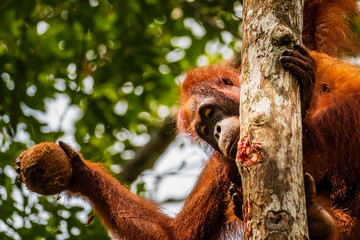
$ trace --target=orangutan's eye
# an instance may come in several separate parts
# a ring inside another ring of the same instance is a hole
[[[324,82],[323,82],[321,86],[322,92],[328,92],[329,90],[329,84]]]
[[[204,125],[200,127],[200,133],[205,136],[208,135],[209,131],[208,127]]]
[[[211,108],[206,108],[204,111],[204,116],[208,118],[212,118],[214,115],[214,110]]]
[[[222,82],[226,85],[233,86],[233,83],[231,79],[226,77],[224,78],[222,78]]]

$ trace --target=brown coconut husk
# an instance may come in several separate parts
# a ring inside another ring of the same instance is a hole
[[[20,173],[23,181],[31,191],[45,195],[51,195],[59,193],[64,190],[70,182],[72,174],[72,168],[70,160],[60,146],[55,143],[49,142],[43,142],[27,150],[21,158]]]

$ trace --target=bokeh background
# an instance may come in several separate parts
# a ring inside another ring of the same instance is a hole
[[[189,69],[214,63],[231,57],[241,49],[241,33],[242,1],[230,0],[131,0],[125,1],[97,0],[0,0],[0,231],[0,239],[110,239],[97,217],[88,227],[84,224],[92,212],[90,206],[79,199],[69,199],[63,195],[45,197],[28,191],[24,185],[17,183],[14,168],[14,161],[21,152],[37,143],[45,141],[65,141],[91,161],[102,162],[125,184],[135,193],[149,198],[162,205],[166,214],[173,215],[180,211],[183,200],[192,188],[203,163],[207,156],[182,136],[177,136],[174,118],[177,108],[180,85]]]

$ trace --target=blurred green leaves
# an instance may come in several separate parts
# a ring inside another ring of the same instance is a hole
[[[237,41],[240,37],[241,5],[240,1],[225,1],[135,0],[128,1],[76,0],[59,1],[53,0],[1,0],[0,5],[0,146],[1,153],[0,170],[0,239],[106,239],[107,235],[97,218],[86,228],[84,224],[88,212],[82,208],[67,204],[64,196],[59,200],[54,197],[43,197],[27,191],[23,186],[15,184],[15,173],[12,167],[15,158],[25,149],[39,142],[63,139],[82,152],[86,158],[110,164],[122,165],[134,158],[140,148],[150,141],[166,119],[176,111],[178,86],[189,68],[214,62],[223,56],[228,58],[234,48],[240,50]],[[78,212],[84,212],[85,219],[81,219]],[[143,191],[144,186],[139,186],[138,191]]]

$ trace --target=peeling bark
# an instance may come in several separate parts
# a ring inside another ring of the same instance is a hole
[[[244,198],[244,213],[247,239],[308,239],[304,184],[303,179],[302,134],[302,126],[299,85],[292,75],[283,69],[279,59],[282,50],[290,48],[301,40],[303,0],[267,0],[263,1],[247,0],[244,4],[242,60],[240,107],[241,139],[238,152],[237,162],[242,179]]]

